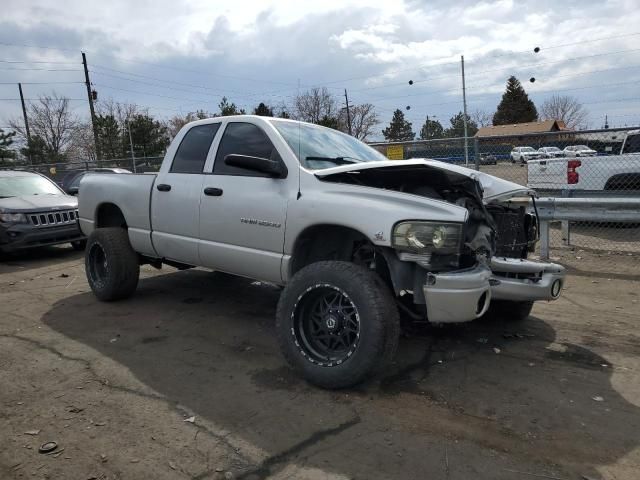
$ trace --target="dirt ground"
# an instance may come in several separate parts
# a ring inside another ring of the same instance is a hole
[[[333,392],[310,387],[290,372],[277,349],[272,322],[279,291],[271,286],[199,270],[185,271],[144,269],[137,294],[130,300],[110,304],[100,303],[92,295],[84,278],[82,255],[60,246],[0,262],[0,478],[26,479],[352,479],[636,479],[640,477],[640,279],[572,275],[562,298],[554,303],[538,303],[525,323],[485,321],[445,328],[426,327],[402,338],[397,362],[381,376],[355,389]],[[40,445],[54,440],[59,446],[49,455],[37,452]]]

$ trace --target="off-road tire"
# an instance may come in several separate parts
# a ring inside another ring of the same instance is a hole
[[[84,251],[86,247],[87,243],[86,239],[82,240],[79,240],[71,242],[70,243],[74,250],[79,251]]]
[[[99,228],[94,230],[88,238],[85,256],[85,269],[88,282],[93,292],[100,301],[112,301],[127,298],[135,292],[139,277],[139,257],[130,245],[126,229],[119,227],[114,228]],[[98,264],[96,260],[101,255],[101,251],[105,261]]]
[[[278,304],[276,316],[276,331],[281,350],[287,362],[309,382],[322,388],[335,389],[350,387],[361,382],[381,369],[394,358],[398,344],[400,330],[399,313],[390,289],[375,272],[352,263],[340,261],[322,261],[306,266],[294,275],[281,294]],[[310,355],[306,355],[297,338],[294,317],[299,303],[310,290],[321,285],[329,286],[345,293],[359,314],[359,334],[357,344],[351,355],[340,363],[331,365],[313,361]]]
[[[534,305],[534,301],[518,301],[496,300],[492,300],[488,309],[484,316],[484,318],[505,320],[512,322],[517,322],[525,320],[528,318]]]

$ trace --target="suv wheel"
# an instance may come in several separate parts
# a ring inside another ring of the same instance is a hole
[[[111,301],[125,298],[130,296],[135,292],[139,277],[139,260],[138,256],[131,246],[125,229],[117,227],[115,228],[99,228],[93,231],[88,239],[85,254],[85,269],[88,282],[93,292],[97,298],[103,301]]]
[[[399,316],[392,293],[375,272],[349,262],[325,261],[309,265],[296,273],[282,292],[278,305],[276,321],[276,332],[285,360],[309,382],[324,388],[343,388],[357,384],[379,369],[394,357],[399,337]]]

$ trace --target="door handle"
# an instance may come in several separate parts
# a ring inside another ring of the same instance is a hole
[[[223,190],[219,188],[209,187],[208,187],[204,189],[204,194],[208,196],[220,196],[223,194]]]
[[[156,188],[157,188],[158,191],[167,192],[171,190],[171,185],[165,184],[158,184]]]

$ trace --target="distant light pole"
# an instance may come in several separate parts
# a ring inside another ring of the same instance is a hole
[[[136,166],[134,153],[130,123],[129,117],[127,117],[126,120],[129,138],[130,142],[131,160],[132,160],[133,172],[136,173]]]

